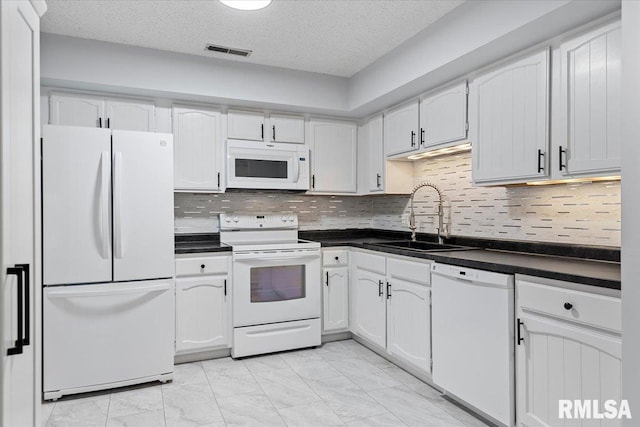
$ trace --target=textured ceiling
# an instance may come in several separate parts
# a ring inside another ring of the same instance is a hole
[[[365,67],[461,4],[463,0],[276,0],[265,9],[250,12],[231,9],[214,0],[113,0],[109,1],[87,0],[47,0],[48,10],[42,21],[41,30],[45,32],[185,53],[349,77]],[[251,57],[243,58],[204,51],[206,43],[253,50]]]

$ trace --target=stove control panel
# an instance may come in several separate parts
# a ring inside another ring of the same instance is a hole
[[[258,215],[238,214],[220,214],[220,230],[244,230],[267,229],[298,229],[298,218],[297,214],[262,214]]]

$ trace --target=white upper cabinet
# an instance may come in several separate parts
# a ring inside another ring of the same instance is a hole
[[[260,112],[241,111],[229,110],[227,114],[227,138],[234,139],[262,141],[265,141],[265,120],[264,113]]]
[[[549,53],[547,49],[503,66],[476,79],[471,89],[469,106],[471,122],[473,150],[473,179],[475,184],[515,183],[544,178],[549,175],[548,147],[549,75]]]
[[[417,100],[403,106],[385,113],[384,118],[384,138],[385,154],[388,156],[419,150],[420,146],[419,123],[419,104]]]
[[[174,184],[175,190],[184,191],[224,191],[224,168],[223,154],[224,150],[222,125],[223,120],[221,112],[198,108],[174,107],[172,111],[174,140],[174,171],[175,175]]]
[[[103,124],[102,120],[105,115],[105,99],[74,94],[54,94],[52,93],[50,97],[50,124],[57,125],[91,127],[106,127],[106,122]]]
[[[560,111],[556,117],[561,130],[556,146],[554,168],[563,175],[606,174],[619,173],[621,160],[621,22],[616,21],[562,44],[560,48],[561,77],[560,82]]]
[[[154,132],[154,105],[149,103],[132,102],[115,100],[106,100],[106,127],[121,130],[130,130],[148,132]]]
[[[420,140],[425,148],[429,148],[467,138],[467,83],[463,82],[444,91],[433,94],[422,99],[420,105]]]
[[[155,131],[155,107],[152,103],[143,101],[106,98],[98,96],[64,93],[52,93],[50,97],[50,124],[56,125],[90,127],[94,127],[151,132]]]
[[[298,143],[303,144],[305,141],[305,128],[304,117],[300,116],[285,115],[279,114],[271,114],[268,121],[269,125],[269,140],[275,142]]]
[[[308,132],[308,137],[311,153],[312,174],[311,191],[326,193],[355,193],[357,189],[357,127],[355,123],[348,122],[313,119],[309,121]]]

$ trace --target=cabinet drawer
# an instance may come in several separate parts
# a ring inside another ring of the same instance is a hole
[[[595,294],[534,283],[520,279],[517,283],[517,302],[520,310],[536,312],[617,332],[621,332],[621,302],[620,298]]]
[[[323,266],[343,266],[348,264],[348,250],[323,250],[322,254],[323,262]]]
[[[357,252],[354,257],[355,263],[356,268],[373,272],[381,274],[386,274],[386,266],[385,257],[377,255]]]
[[[179,259],[176,260],[176,276],[189,276],[198,275],[221,274],[225,274],[229,271],[229,267],[231,256],[222,256],[220,257],[199,257]]]
[[[404,260],[389,258],[387,264],[388,275],[392,277],[412,282],[426,285],[430,285],[431,279],[430,281],[431,273],[430,271],[431,263],[421,263]]]

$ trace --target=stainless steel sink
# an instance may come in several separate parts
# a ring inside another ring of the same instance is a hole
[[[395,241],[380,243],[375,244],[379,246],[390,247],[414,250],[422,252],[436,252],[441,251],[464,250],[474,249],[473,248],[455,245],[441,244],[433,242],[416,241],[406,240],[401,241]]]

